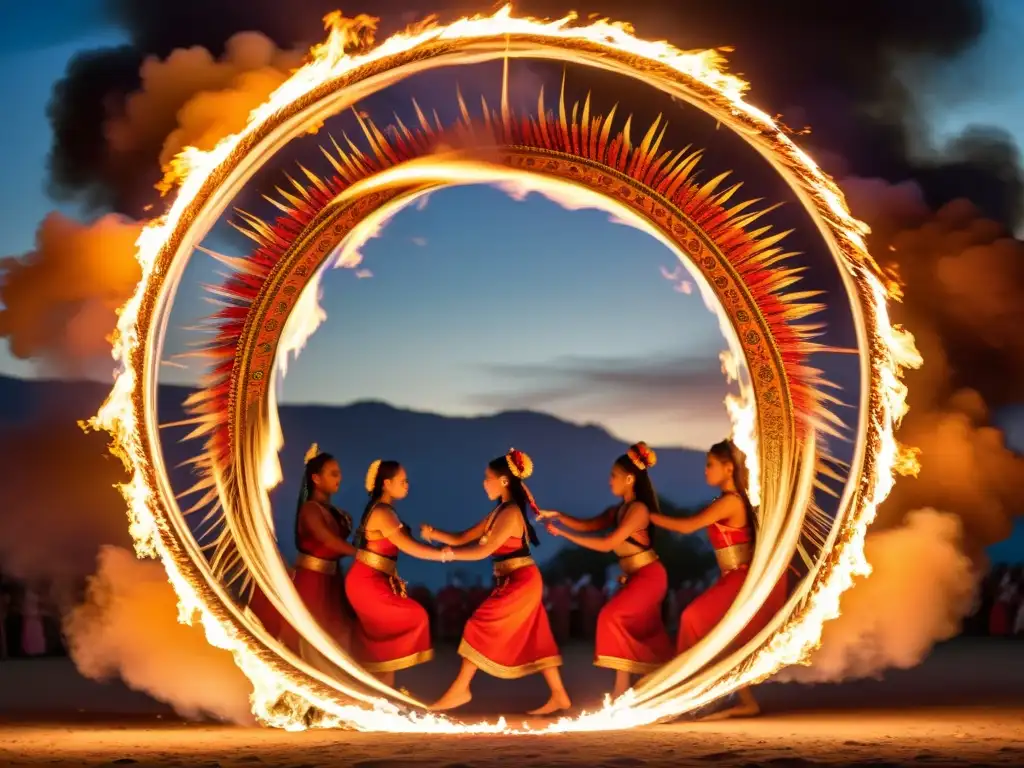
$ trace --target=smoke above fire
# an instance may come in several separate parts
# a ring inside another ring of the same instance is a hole
[[[1018,401],[1024,373],[1024,344],[1018,330],[1024,320],[1024,244],[966,200],[956,200],[933,212],[927,208],[921,188],[912,182],[891,185],[882,180],[851,178],[841,183],[853,212],[873,228],[868,244],[880,263],[907,284],[905,298],[891,307],[892,319],[912,330],[925,365],[906,374],[909,410],[896,438],[921,450],[919,476],[899,479],[867,538],[865,555],[873,570],[871,576],[859,582],[841,598],[841,617],[825,626],[821,647],[811,658],[810,666],[784,670],[781,679],[821,682],[873,675],[889,667],[909,667],[921,662],[934,643],[955,636],[972,606],[977,582],[985,567],[984,548],[1009,536],[1015,518],[1024,514],[1024,458],[1007,447],[1003,433],[992,424],[992,409]]]
[[[132,689],[143,691],[173,706],[176,712],[187,718],[211,717],[240,724],[256,724],[248,706],[252,686],[227,652],[209,645],[202,626],[181,624],[173,620],[177,614],[177,598],[160,563],[138,561],[130,550],[106,546],[100,550],[96,574],[90,577],[85,600],[66,616],[64,626],[70,655],[80,672],[91,679],[104,680],[120,678]]]
[[[894,61],[913,60],[918,75],[976,42],[985,24],[980,1],[926,3],[867,0],[845,7],[792,0],[753,4],[728,0],[684,7],[676,1],[646,3],[635,22],[640,35],[668,38],[685,47],[736,45],[735,71],[754,73],[755,102],[780,106],[790,126],[813,125],[808,148],[842,183],[854,212],[872,226],[871,250],[906,282],[906,299],[892,311],[915,335],[926,365],[907,374],[911,409],[898,436],[922,449],[920,478],[900,480],[868,539],[867,556],[875,571],[843,597],[841,618],[829,624],[812,666],[786,673],[794,680],[831,681],[917,663],[935,642],[954,634],[968,606],[984,547],[1005,537],[1024,500],[1022,460],[1007,450],[989,412],[1016,397],[1024,371],[1021,336],[1024,246],[1005,234],[1021,211],[1019,156],[999,132],[973,130],[941,156],[922,161],[910,157],[920,128],[908,81],[897,81]],[[322,36],[320,19],[336,0],[283,4],[276,0],[180,0],[174,3],[108,0],[130,43],[77,56],[55,89],[49,112],[54,138],[49,167],[51,194],[98,217],[84,224],[54,212],[40,224],[35,250],[0,261],[0,330],[16,356],[37,361],[44,370],[83,374],[106,362],[114,309],[128,299],[138,278],[134,242],[147,217],[162,210],[154,187],[171,157],[187,144],[206,149],[235,131]],[[248,688],[228,654],[208,646],[199,630],[177,624],[175,596],[159,565],[105,545],[128,545],[123,502],[110,486],[122,478],[116,460],[105,457],[101,438],[77,431],[77,413],[50,427],[4,431],[2,452],[16,482],[0,486],[0,567],[26,579],[69,581],[95,571],[85,601],[67,615],[66,630],[73,657],[84,675],[101,678],[114,675],[187,713],[247,721]],[[385,2],[373,4],[385,33],[440,9],[443,18],[481,11],[478,3]],[[561,17],[567,7],[550,0],[517,3],[517,13]],[[593,11],[619,17],[621,2],[590,2]],[[49,479],[60,466],[61,483]]]

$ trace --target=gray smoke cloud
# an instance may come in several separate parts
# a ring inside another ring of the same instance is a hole
[[[893,185],[878,179],[849,179],[842,183],[853,213],[871,225],[870,249],[884,267],[894,270],[906,284],[904,301],[891,305],[892,318],[914,334],[925,365],[906,374],[909,410],[896,437],[904,444],[921,448],[919,476],[899,478],[867,538],[865,555],[874,571],[842,596],[840,617],[824,627],[821,646],[810,658],[810,666],[786,669],[778,679],[820,683],[876,675],[888,667],[905,668],[919,663],[936,643],[956,635],[971,609],[980,577],[987,566],[983,549],[1009,536],[1015,518],[1024,513],[1024,458],[1007,448],[1004,434],[991,422],[991,410],[1017,399],[1024,376],[1024,342],[1018,330],[1024,320],[1024,243],[1011,237],[1003,226],[985,217],[967,200],[956,200],[933,212],[929,211],[920,188],[912,182]]]

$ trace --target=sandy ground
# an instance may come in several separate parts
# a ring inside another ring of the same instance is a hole
[[[364,768],[391,766],[607,766],[618,768],[647,765],[800,766],[823,765],[1024,765],[1024,643],[987,641],[957,642],[940,648],[918,669],[888,674],[884,680],[825,686],[767,685],[757,691],[766,712],[760,719],[719,723],[683,723],[618,733],[527,737],[418,737],[327,731],[296,733],[181,721],[168,708],[118,684],[101,685],[81,679],[66,660],[37,660],[0,663],[0,766],[58,765],[275,766],[357,766]],[[543,683],[538,679],[510,682],[480,678],[474,687],[477,714],[486,714],[498,700],[507,712],[521,711],[543,699]],[[567,655],[566,679],[579,704],[592,704],[611,679],[586,664],[588,651],[582,647]],[[457,663],[450,649],[436,662],[398,681],[424,697],[443,689]]]

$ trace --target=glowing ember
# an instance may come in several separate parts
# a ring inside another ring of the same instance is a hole
[[[289,729],[346,725],[362,729],[402,731],[519,733],[504,722],[465,724],[409,712],[366,689],[415,706],[416,702],[383,687],[351,663],[314,622],[293,590],[277,589],[288,581],[265,524],[250,532],[250,554],[265,556],[256,578],[292,624],[352,680],[329,680],[299,664],[283,665],[218,584],[184,526],[166,482],[153,415],[155,356],[167,303],[183,267],[176,255],[186,253],[230,186],[246,174],[289,129],[274,125],[274,116],[310,98],[311,93],[348,76],[353,101],[395,79],[446,61],[458,64],[463,47],[473,47],[473,56],[556,56],[625,73],[703,107],[728,127],[742,128],[743,137],[773,162],[819,221],[848,277],[848,293],[859,298],[860,351],[867,355],[859,450],[853,468],[863,481],[845,492],[829,552],[790,602],[800,609],[747,660],[717,673],[686,677],[703,663],[698,654],[678,658],[629,695],[595,713],[561,721],[545,731],[628,729],[698,706],[788,664],[799,663],[820,639],[822,623],[838,614],[839,597],[855,576],[868,572],[862,549],[866,530],[892,485],[894,468],[911,466],[892,435],[906,408],[901,368],[921,364],[910,335],[889,325],[884,284],[863,243],[864,226],[850,217],[840,192],[768,117],[742,99],[747,83],[724,72],[718,52],[683,53],[666,43],[638,40],[627,25],[603,21],[576,28],[574,15],[551,23],[512,17],[508,6],[493,16],[466,18],[445,26],[426,24],[394,36],[363,54],[345,52],[368,43],[366,17],[351,23],[335,15],[327,42],[313,49],[312,59],[251,115],[246,129],[206,152],[188,148],[174,163],[166,183],[180,182],[179,193],[167,216],[147,228],[138,239],[138,256],[143,276],[135,295],[121,310],[113,353],[123,365],[110,396],[91,424],[107,430],[132,479],[121,489],[129,507],[130,529],[140,556],[159,556],[180,599],[182,621],[192,621],[198,613],[212,644],[229,650],[254,685],[253,710],[266,723]],[[715,633],[723,642],[746,622],[787,564],[780,558],[794,549],[813,480],[814,428],[791,469],[785,467],[779,487],[793,489],[791,498],[778,500],[764,539],[775,544],[758,548],[748,585]],[[737,440],[745,450],[755,444],[750,407],[742,402],[732,408]],[[257,496],[277,478],[271,466],[239,466],[237,471],[262,475],[248,486]],[[252,456],[264,456],[280,439],[280,427],[271,422]],[[291,348],[298,349],[311,316],[297,311]],[[337,99],[305,115],[304,128],[321,123],[328,109],[339,107]],[[435,179],[446,169],[437,163],[418,169],[422,180]],[[405,178],[375,179],[377,184],[407,182],[416,175],[411,169]],[[713,653],[711,638],[694,652]],[[265,498],[242,500],[264,510]],[[218,193],[203,192],[213,181]],[[378,78],[366,75],[376,65]],[[249,138],[257,144],[240,149]]]

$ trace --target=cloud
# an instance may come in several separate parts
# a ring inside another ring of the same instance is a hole
[[[585,406],[596,411],[610,411],[640,415],[670,412],[698,412],[707,408],[721,410],[726,389],[725,378],[717,359],[672,356],[668,354],[663,357],[589,358],[565,357],[546,363],[520,364],[493,364],[484,367],[484,371],[503,383],[515,383],[514,389],[473,396],[473,401],[481,406],[497,409],[533,408],[542,409]]]
[[[45,218],[38,229],[35,249],[27,254],[0,260],[0,337],[6,337],[14,356],[26,359],[40,359],[58,372],[80,374],[93,370],[98,360],[104,360],[110,369],[110,345],[108,339],[116,323],[115,312],[133,292],[142,274],[134,257],[135,243],[144,225],[116,215],[108,215],[87,226],[55,212]]]

